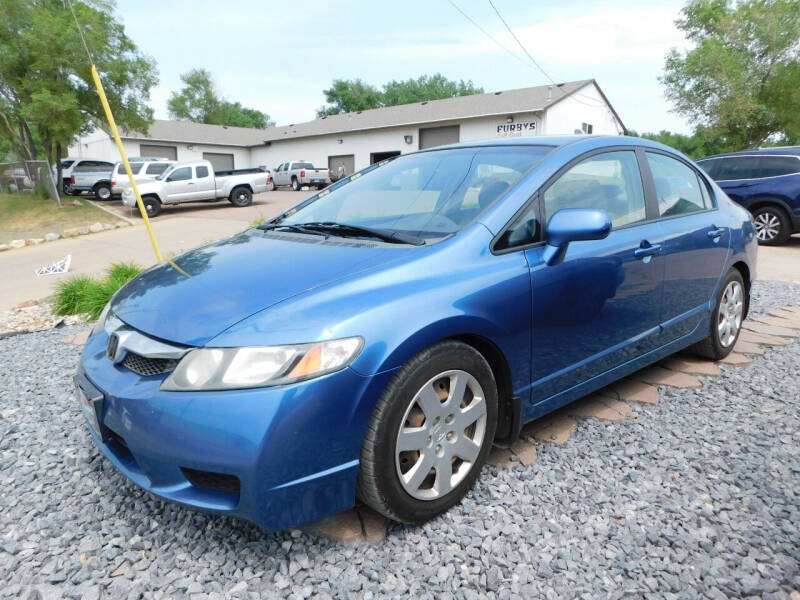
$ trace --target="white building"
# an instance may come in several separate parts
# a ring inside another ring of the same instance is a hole
[[[625,133],[624,125],[594,79],[409,104],[323,117],[307,122],[264,129],[254,129],[201,124],[183,121],[155,120],[147,134],[123,132],[123,144],[129,156],[156,156],[181,160],[209,159],[218,170],[261,166],[272,169],[284,161],[303,160],[335,170],[343,163],[348,174],[391,156],[449,143],[507,137],[584,133],[620,135]],[[116,148],[108,133],[100,130],[81,138],[70,150],[70,155],[119,160]]]

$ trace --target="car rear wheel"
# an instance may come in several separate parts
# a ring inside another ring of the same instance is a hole
[[[738,339],[744,317],[746,304],[746,294],[745,285],[739,270],[731,269],[726,276],[717,295],[717,301],[713,311],[710,326],[709,336],[697,344],[693,348],[695,352],[703,357],[715,360],[719,360],[726,357],[733,349]]]
[[[160,214],[162,207],[161,203],[158,199],[151,196],[148,196],[141,199],[143,203],[148,217],[151,218],[158,216]]]
[[[111,198],[112,192],[110,184],[100,183],[95,186],[93,190],[96,199],[103,200],[108,200]]]
[[[293,177],[291,181],[291,186],[293,191],[299,191],[301,186],[300,185],[297,179],[298,178]]]
[[[70,182],[64,182],[62,186],[62,187],[64,194],[69,195],[80,195],[75,193]]]
[[[758,243],[762,245],[780,245],[786,243],[791,235],[791,230],[788,217],[781,208],[773,206],[765,206],[755,210],[753,213]]]
[[[497,420],[497,388],[491,369],[482,355],[462,342],[449,341],[437,344],[423,351],[406,364],[388,385],[376,407],[362,445],[357,493],[364,502],[377,511],[397,521],[419,524],[441,514],[460,501],[476,480],[492,446]]]
[[[233,190],[232,191],[229,199],[232,204],[238,207],[246,207],[252,203],[252,193],[247,187],[238,187]]]

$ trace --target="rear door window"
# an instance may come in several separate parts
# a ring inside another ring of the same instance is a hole
[[[789,156],[767,156],[765,155],[758,158],[758,168],[760,177],[769,177],[780,176],[798,173],[800,172],[800,158]]]
[[[719,159],[720,164],[715,174],[715,179],[719,181],[726,181],[757,178],[760,176],[758,165],[758,157],[744,156],[739,157],[727,157]]]
[[[704,194],[704,187],[697,173],[687,165],[680,161],[662,154],[646,152],[646,157],[652,173],[658,201],[659,216],[664,217],[676,216],[701,211],[711,207],[707,192]]]
[[[646,213],[643,186],[636,156],[633,150],[606,152],[592,156],[572,167],[551,185],[543,194],[545,214],[547,220],[559,210],[567,208],[588,208],[605,210],[611,217],[613,227],[621,227],[646,220]]]
[[[204,166],[197,166],[196,169],[196,177],[199,178],[204,178],[208,177],[209,173],[208,167]]]
[[[169,165],[168,163],[152,163],[147,166],[145,173],[149,175],[159,175],[163,173],[167,169]]]
[[[143,167],[144,163],[138,162],[133,162],[135,163],[130,163],[131,171],[134,175],[139,174]],[[126,174],[126,172],[124,164],[120,164],[117,168],[117,173],[122,175]]]

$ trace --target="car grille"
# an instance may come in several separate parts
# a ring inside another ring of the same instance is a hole
[[[125,356],[121,364],[128,369],[142,376],[152,376],[170,372],[174,370],[179,361],[173,359],[153,358],[145,357],[129,351]]]

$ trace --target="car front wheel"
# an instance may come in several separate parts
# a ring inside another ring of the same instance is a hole
[[[717,301],[711,316],[709,336],[694,346],[695,352],[703,357],[715,360],[719,360],[726,357],[733,349],[738,339],[745,313],[746,301],[746,291],[744,282],[739,271],[732,268],[727,274],[717,295]]]
[[[160,214],[162,206],[160,201],[156,198],[152,197],[146,197],[142,199],[148,218],[152,218]]]
[[[758,243],[762,245],[780,245],[786,243],[791,235],[789,220],[784,211],[779,208],[772,206],[767,206],[756,209],[753,213],[753,215]]]
[[[423,351],[406,364],[388,385],[375,409],[362,446],[358,482],[358,495],[370,507],[397,521],[418,524],[441,514],[460,501],[475,482],[492,446],[497,420],[497,387],[491,370],[484,357],[469,345],[447,340]]]

